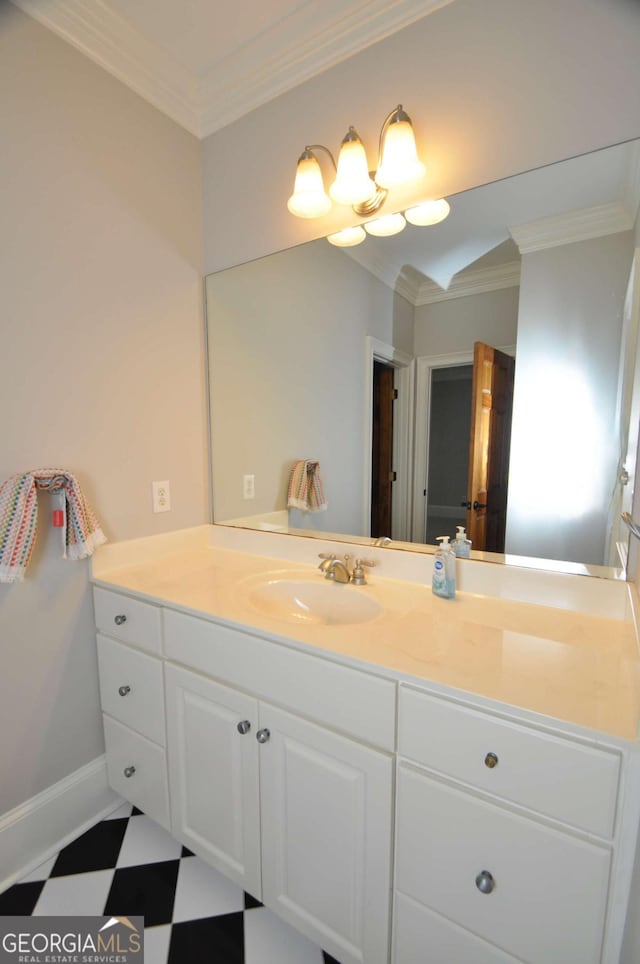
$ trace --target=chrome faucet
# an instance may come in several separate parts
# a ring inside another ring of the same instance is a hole
[[[376,565],[376,561],[364,559],[357,559],[353,562],[353,557],[346,553],[341,560],[332,553],[320,553],[321,562],[318,567],[327,579],[340,583],[345,584],[350,582],[355,585],[366,585],[364,567],[372,567]]]
[[[335,558],[329,561],[329,565],[325,572],[325,578],[334,580],[335,582],[348,584],[351,580],[351,573],[346,562]]]
[[[391,542],[391,538],[387,536],[380,536],[375,539],[372,546],[378,547],[382,547],[386,546]]]

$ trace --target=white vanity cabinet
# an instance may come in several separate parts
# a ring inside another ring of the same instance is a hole
[[[393,755],[329,728],[334,716],[344,721],[345,707],[338,707],[333,691],[317,687],[327,666],[317,659],[215,624],[167,612],[167,654],[179,650],[208,670],[238,683],[243,676],[256,696],[168,661],[166,668],[166,693],[169,770],[173,834],[343,963],[384,964],[388,961],[391,875]],[[291,702],[299,703],[299,690],[311,687],[306,713],[321,718],[321,724],[267,701],[266,696],[281,697],[283,683],[289,688]],[[278,678],[254,676],[255,661],[247,660],[256,647],[271,650],[278,666]],[[356,671],[328,664],[338,690],[355,680],[366,689],[369,679]],[[370,705],[381,681],[387,700],[394,702],[394,684],[371,677]],[[351,713],[358,729],[362,728],[362,708],[353,703]],[[393,744],[393,728],[387,739]]]
[[[640,761],[636,743],[433,683],[354,664],[340,657],[207,615],[191,614],[118,591],[94,588],[101,690],[109,783],[207,861],[345,964],[619,964],[640,812]]]
[[[159,656],[161,649],[161,609],[124,595],[95,587],[94,600],[96,617],[98,658],[108,777],[110,786],[166,828],[170,829],[169,798],[166,766],[163,664]]]
[[[613,851],[613,840],[621,760],[615,750],[558,737],[403,685],[399,695],[399,714],[395,897],[394,964],[418,964],[428,946],[432,964],[449,964],[453,959],[475,964],[521,961],[531,964],[598,964],[601,960]]]
[[[166,672],[170,790],[173,808],[173,832],[176,837],[342,961],[387,962],[391,837],[392,757],[190,671],[168,664]]]

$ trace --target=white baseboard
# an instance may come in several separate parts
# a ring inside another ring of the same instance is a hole
[[[0,817],[0,893],[50,857],[84,831],[118,807],[123,801],[107,784],[106,758],[102,755],[42,792]]]

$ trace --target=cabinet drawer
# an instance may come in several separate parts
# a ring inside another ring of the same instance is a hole
[[[168,788],[166,768],[166,757],[164,749],[109,717],[103,717],[105,737],[108,777],[109,785],[122,796],[134,804],[166,829],[170,829]]]
[[[98,630],[155,654],[161,654],[161,609],[128,596],[95,587],[94,596],[95,619]]]
[[[516,959],[473,935],[469,932],[402,894],[398,894],[395,903],[393,964],[438,964],[520,964]]]
[[[552,962],[599,963],[611,857],[608,848],[581,840],[493,804],[402,764],[398,774],[397,850],[396,889],[529,964],[548,964]],[[489,873],[490,893],[479,890],[479,875]]]
[[[395,748],[395,684],[390,681],[313,656],[264,639],[201,619],[164,610],[165,650],[167,657],[312,719],[389,751]]]
[[[99,634],[97,640],[101,701],[103,711],[159,744],[165,745],[165,724],[162,662],[158,659],[140,652]]]
[[[401,687],[399,699],[399,754],[449,776],[587,831],[606,837],[613,834],[619,776],[620,758],[615,752],[575,743],[467,708],[410,688]]]

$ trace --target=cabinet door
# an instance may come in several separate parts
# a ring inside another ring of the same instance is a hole
[[[260,771],[262,806],[263,900],[268,906],[342,962],[386,963],[389,950],[391,824],[392,801],[392,762],[389,756],[272,707],[260,703],[260,730],[269,730],[269,739],[260,746]]]
[[[258,747],[255,737],[258,716],[256,699],[168,663],[166,670],[168,757],[170,794],[172,803],[172,831],[177,838],[196,851],[205,860],[257,898],[261,898],[260,867]]]

